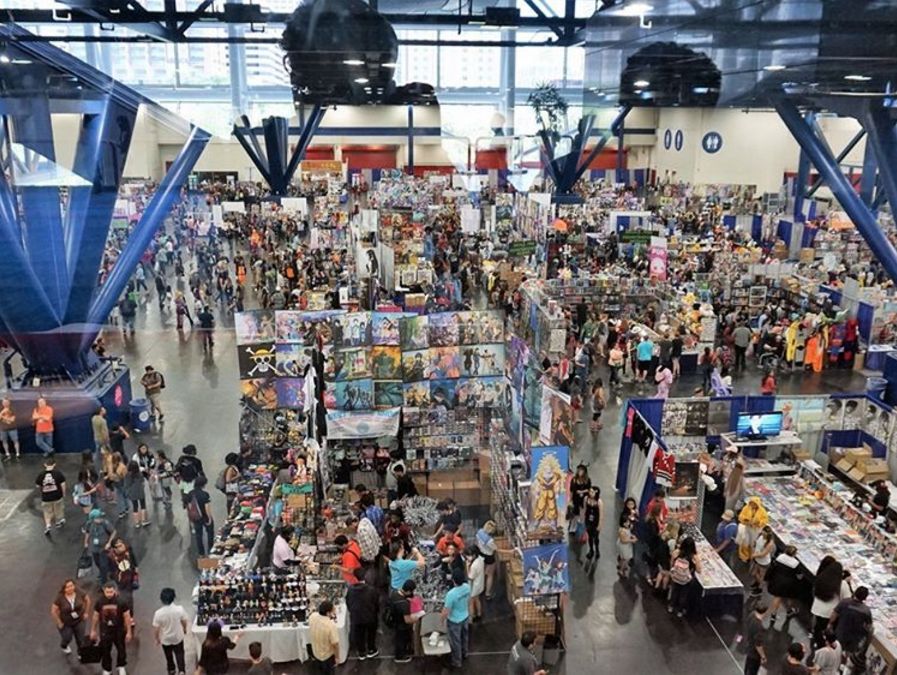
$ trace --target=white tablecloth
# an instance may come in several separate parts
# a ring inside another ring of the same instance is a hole
[[[309,628],[306,623],[298,626],[266,626],[250,625],[240,631],[224,628],[223,634],[231,637],[239,631],[243,634],[235,649],[229,652],[231,658],[249,660],[248,648],[250,643],[256,641],[262,644],[262,653],[276,663],[281,663],[299,660],[304,662],[308,659]],[[339,604],[337,612],[337,624],[340,642],[339,663],[343,663],[348,658],[349,644],[349,627],[345,604]],[[193,623],[192,632],[197,655],[201,654],[201,646],[208,628]]]

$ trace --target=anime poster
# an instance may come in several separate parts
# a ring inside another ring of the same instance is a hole
[[[424,349],[415,351],[407,351],[402,353],[402,379],[406,382],[413,382],[428,379],[429,365],[429,350]]]
[[[346,411],[369,410],[374,409],[374,394],[373,381],[369,379],[342,381],[335,382],[331,390],[327,390],[331,395],[325,397],[325,407]]]
[[[403,351],[409,351],[425,349],[429,346],[429,316],[418,316],[416,317],[403,317],[399,319],[400,339],[400,344]]]
[[[522,420],[522,398],[519,392],[510,387],[506,387],[503,392],[503,402],[505,425],[508,435],[515,450],[519,451],[521,444]]]
[[[775,402],[776,410],[782,411],[782,432],[796,432],[797,430],[800,418],[801,400],[788,398],[777,397]]]
[[[384,380],[396,380],[402,378],[402,354],[398,346],[376,346],[371,348],[370,353],[370,367],[373,378]]]
[[[270,341],[275,339],[275,325],[274,312],[270,310],[253,310],[245,312],[239,312],[235,314],[235,325],[236,345],[242,345]]]
[[[537,446],[532,448],[532,458],[530,474],[531,485],[530,492],[530,526],[537,530],[564,530],[566,523],[566,511],[568,500],[569,446]]]
[[[430,347],[434,347],[457,346],[459,342],[459,336],[458,315],[454,312],[445,312],[429,315],[429,327],[428,334]]]
[[[566,543],[544,545],[522,550],[524,579],[523,592],[524,596],[548,595],[568,592],[570,589],[568,551]]]
[[[300,409],[304,408],[305,402],[304,379],[296,377],[280,377],[275,379],[275,384],[277,395],[277,403],[279,408],[287,408]]]
[[[675,477],[674,483],[668,492],[669,497],[682,498],[697,498],[698,494],[698,483],[700,475],[699,467],[699,462],[676,462]]]
[[[505,350],[503,344],[480,344],[461,347],[461,351],[463,358],[463,375],[472,377],[485,376],[495,376],[503,374],[505,363]]]
[[[649,277],[653,280],[665,281],[667,278],[668,252],[666,247],[655,246],[651,246],[648,251],[649,273]]]
[[[305,367],[311,363],[311,356],[312,348],[301,344],[275,344],[276,374],[280,377],[299,377],[303,374]]]
[[[374,383],[374,408],[390,408],[402,406],[404,401],[403,390],[403,385],[401,381],[384,381],[376,380]]]
[[[495,408],[501,405],[504,395],[504,391],[507,385],[507,379],[498,375],[497,377],[488,377],[474,378],[477,383],[476,407],[481,408]]]
[[[356,312],[334,317],[331,322],[333,337],[333,344],[338,347],[361,347],[371,344],[371,328],[370,313],[364,312]]]
[[[372,345],[383,345],[398,346],[400,343],[400,327],[399,329],[401,315],[397,313],[392,313],[374,312],[372,315]]]
[[[731,402],[727,400],[711,400],[708,405],[707,426],[707,436],[719,436],[730,431],[731,417]]]
[[[371,376],[368,349],[356,349],[338,350],[330,348],[325,350],[325,379],[333,381],[368,378]]]
[[[303,321],[301,312],[295,311],[277,310],[275,315],[276,343],[301,343],[305,342],[307,327]]]
[[[872,435],[877,439],[887,445],[890,441],[895,415],[891,412],[882,408],[879,411],[877,428],[875,433],[869,432]]]
[[[525,369],[524,377],[523,400],[523,420],[529,426],[535,428],[539,428],[540,424],[542,401],[542,393],[541,372],[535,368],[531,367]]]
[[[801,399],[797,423],[797,429],[798,433],[802,433],[814,431],[820,431],[829,413],[824,400],[819,398]]]
[[[543,385],[542,394],[541,411],[539,429],[541,442],[545,443],[570,446],[574,443],[573,432],[573,412],[570,397]]]
[[[852,398],[843,400],[844,407],[844,411],[841,430],[855,430],[861,428],[863,412],[865,401],[864,399],[856,399]]]
[[[276,378],[254,378],[252,379],[242,379],[240,386],[242,395],[252,407],[265,410],[275,410],[278,405],[277,391],[275,384]]]
[[[457,346],[448,346],[446,347],[431,347],[428,352],[429,360],[429,379],[459,378],[462,373],[461,366],[461,355]]]
[[[504,341],[504,312],[499,310],[490,310],[488,311],[481,311],[476,313],[478,321],[480,343],[499,343]]]
[[[430,403],[431,407],[439,409],[451,410],[455,408],[457,403],[457,380],[451,379],[445,379],[441,380],[430,380]]]
[[[262,344],[244,345],[238,346],[238,359],[240,378],[244,379],[273,377],[276,373],[276,355],[273,341]]]
[[[415,407],[422,408],[430,405],[430,383],[427,381],[420,381],[411,383],[404,384],[403,394],[404,396],[404,406],[409,407]]]
[[[479,312],[469,311],[457,313],[458,318],[459,344],[466,345],[471,344],[475,344],[479,342],[479,329],[477,323]]]
[[[844,412],[844,400],[840,399],[830,399],[825,404],[822,416],[822,429],[828,431],[842,430]]]
[[[511,382],[511,386],[518,390],[522,390],[524,385],[524,380],[526,368],[529,360],[530,350],[526,342],[517,336],[511,336],[508,341],[506,349],[507,359],[506,364],[507,370],[507,374]]]

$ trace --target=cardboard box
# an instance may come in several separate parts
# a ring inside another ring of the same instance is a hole
[[[801,248],[799,254],[799,262],[803,263],[808,264],[813,262],[815,257],[815,248]]]
[[[457,504],[463,506],[472,506],[480,504],[480,486],[479,482],[475,480],[456,482],[454,485],[454,498]]]
[[[439,500],[449,498],[454,498],[454,486],[452,483],[443,481],[438,479],[434,480],[432,477],[428,480],[427,489],[427,495],[432,498]]]
[[[207,570],[214,569],[218,568],[220,564],[220,558],[199,557],[197,560],[197,565],[198,569],[203,570]]]
[[[845,457],[836,462],[835,466],[841,471],[845,473],[849,473],[854,466],[854,462],[849,459]]]
[[[872,450],[867,446],[863,447],[846,449],[846,457],[851,460],[853,464],[857,464],[860,460],[872,457]]]
[[[456,484],[462,482],[473,481],[477,481],[477,477],[473,468],[463,469],[443,470],[431,472],[431,476],[437,478],[440,482],[444,482]]]
[[[812,458],[812,454],[810,450],[806,448],[801,447],[794,450],[793,454],[796,460],[801,461],[808,460]]]
[[[859,482],[863,482],[865,475],[861,469],[855,467],[848,472],[848,476],[855,480]]]
[[[888,474],[889,470],[887,460],[881,459],[868,458],[861,462],[857,466],[865,475],[876,474]]]

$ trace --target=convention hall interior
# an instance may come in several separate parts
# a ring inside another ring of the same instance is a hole
[[[0,673],[19,675],[411,674],[550,675],[596,672],[665,675],[896,675],[897,661],[897,2],[879,0],[0,0],[0,654]]]

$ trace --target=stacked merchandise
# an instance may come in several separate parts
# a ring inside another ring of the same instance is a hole
[[[216,539],[209,554],[210,558],[219,558],[219,565],[235,570],[253,568],[258,555],[258,548],[262,539],[259,535],[267,515],[269,497],[274,479],[270,465],[251,464],[242,472],[236,488],[236,497],[227,518],[218,531]]]
[[[314,607],[309,598],[306,578],[302,570],[287,574],[267,573],[260,571],[244,571],[236,572],[216,570],[204,570],[199,579],[197,602],[197,624],[206,625],[213,620],[218,620],[224,626],[236,628],[252,624],[259,625],[288,624],[297,625],[306,621],[309,614],[309,606]]]

